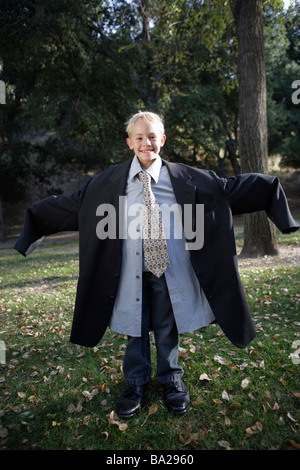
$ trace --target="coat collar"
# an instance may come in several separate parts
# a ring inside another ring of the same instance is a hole
[[[184,219],[185,205],[190,205],[192,208],[192,227],[195,231],[196,218],[195,220],[196,204],[196,187],[191,182],[192,177],[187,171],[184,165],[177,164],[177,163],[168,162],[162,158],[162,162],[168,170],[177,203],[181,206],[183,220]],[[113,186],[112,197],[112,202],[116,208],[117,212],[119,211],[119,196],[125,195],[128,176],[133,158],[129,160],[112,168],[110,179]]]
[[[111,173],[109,178],[112,184],[114,184],[118,195],[124,195],[125,193],[128,175],[133,158],[121,164],[119,164],[111,168]]]
[[[185,166],[162,159],[162,162],[166,167],[169,173],[175,196],[177,201],[182,207],[184,210],[184,204],[195,204],[196,187],[191,182],[191,177],[185,168]],[[110,179],[111,183],[115,185],[116,191],[118,195],[125,195],[127,180],[133,158],[123,163],[112,168]]]

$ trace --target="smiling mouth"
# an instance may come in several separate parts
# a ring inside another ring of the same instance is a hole
[[[147,149],[141,150],[141,153],[149,153],[154,151],[154,149],[152,148]]]

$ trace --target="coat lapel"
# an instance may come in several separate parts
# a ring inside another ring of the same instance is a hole
[[[195,218],[196,210],[196,186],[190,182],[191,176],[187,172],[184,167],[175,163],[171,163],[164,160],[162,161],[167,168],[169,173],[175,196],[177,201],[180,205],[182,210],[182,218],[184,215],[185,205],[191,205],[192,209],[192,228],[195,232],[196,222]]]
[[[112,172],[109,179],[109,184],[111,188],[109,195],[109,202],[114,206],[116,214],[116,234],[124,234],[124,223],[125,223],[123,211],[124,207],[120,207],[120,196],[125,196],[126,189],[129,170],[132,162],[132,159],[122,164],[118,165],[112,169]]]

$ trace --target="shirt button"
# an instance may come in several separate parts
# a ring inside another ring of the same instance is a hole
[[[140,253],[138,252],[136,252],[136,255],[140,255]]]
[[[140,279],[140,275],[136,275],[136,279]]]
[[[139,302],[141,300],[138,298],[136,298],[136,301]]]

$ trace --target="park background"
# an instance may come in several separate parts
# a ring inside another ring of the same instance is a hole
[[[300,220],[300,131],[299,92],[292,86],[300,77],[299,1],[171,1],[162,0],[108,1],[7,0],[0,6],[0,78],[6,85],[6,105],[0,105],[0,311],[1,317],[0,334],[6,345],[6,364],[1,366],[0,449],[182,449],[299,449],[299,364],[295,352],[299,346],[299,235],[284,236],[275,231],[258,253],[253,253],[256,235],[263,239],[260,223],[249,221],[250,247],[239,259],[241,275],[259,335],[244,351],[233,349],[217,326],[212,326],[182,338],[181,359],[185,365],[192,401],[192,411],[180,419],[168,415],[163,408],[157,382],[149,390],[149,406],[130,423],[120,421],[114,411],[117,398],[124,385],[121,370],[126,338],[108,332],[97,348],[89,350],[68,344],[78,271],[78,235],[69,233],[48,237],[42,247],[25,260],[11,249],[23,225],[25,207],[50,194],[69,193],[78,188],[87,178],[131,157],[125,142],[125,122],[133,112],[148,109],[163,115],[167,137],[163,158],[214,171],[220,176],[228,177],[247,169],[279,175],[294,216]],[[265,108],[259,110],[255,127],[267,142],[249,156],[243,138],[254,115],[241,116],[241,101],[257,94],[266,87]],[[260,76],[246,75],[243,87],[239,49],[242,44],[260,51]],[[235,218],[235,230],[239,255],[244,249],[246,220]],[[247,28],[241,27],[245,3],[254,6],[254,23]],[[251,31],[257,32],[258,45],[251,41]]]

